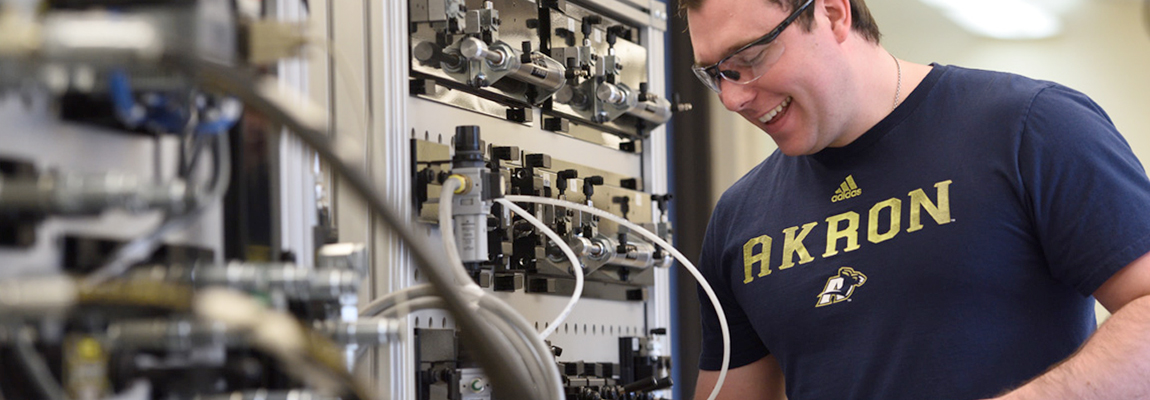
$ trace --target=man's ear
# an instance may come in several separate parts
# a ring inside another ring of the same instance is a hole
[[[852,23],[852,18],[850,0],[815,0],[822,3],[822,9],[825,13],[833,34],[839,43],[844,42],[850,34]]]

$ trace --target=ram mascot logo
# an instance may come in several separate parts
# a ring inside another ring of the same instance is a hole
[[[843,267],[838,270],[838,274],[829,278],[824,289],[819,295],[816,307],[820,307],[838,303],[849,300],[856,287],[862,286],[867,280],[866,276],[850,267]]]

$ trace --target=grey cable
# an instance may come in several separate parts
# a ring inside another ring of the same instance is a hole
[[[679,251],[657,235],[642,227],[609,212],[578,203],[544,197],[516,195],[507,195],[504,199],[514,202],[521,202],[547,204],[580,211],[613,221],[627,227],[630,231],[638,234],[668,251],[679,262],[682,267],[686,268],[697,281],[714,307],[723,337],[723,360],[718,378],[708,400],[714,400],[720,391],[727,375],[730,356],[730,337],[728,325],[725,313],[718,299],[710,285],[690,260]]]
[[[562,382],[551,375],[552,369],[558,377],[558,370],[553,360],[548,362],[549,349],[532,327],[522,316],[501,299],[489,295],[484,292],[479,292],[484,294],[478,299],[482,309],[495,310],[495,314],[503,321],[512,326],[523,343],[512,340],[521,354],[525,354],[524,347],[531,351],[531,357],[525,358],[536,361],[534,367],[528,369],[533,381],[539,385],[535,388],[546,398],[549,388],[556,391],[552,395],[563,397]],[[472,280],[464,267],[455,242],[452,209],[454,198],[454,191],[462,187],[462,180],[449,178],[444,183],[440,194],[438,219],[445,251],[459,284],[472,287],[477,291],[481,290]],[[572,258],[573,269],[583,272],[576,258]],[[577,294],[582,291],[582,281],[579,282]],[[504,335],[510,338],[505,330]],[[525,212],[521,209],[517,211]]]
[[[535,368],[529,370],[536,382],[540,383],[541,388],[551,387],[556,384],[554,379],[546,380],[551,375],[547,364],[554,365],[554,360],[550,359],[550,348],[540,340],[536,343],[530,338],[538,336],[530,326],[526,326],[526,320],[518,324],[503,317],[508,314],[509,307],[500,307],[498,299],[485,293],[479,302],[481,312],[493,314],[486,320],[493,321],[505,321],[512,330],[499,328],[509,338],[508,331],[520,338],[520,342],[513,342],[520,354],[531,355],[530,359],[535,361]],[[364,307],[360,317],[390,316],[430,309],[442,309],[444,304],[428,285],[418,285],[395,292],[381,298]],[[504,311],[499,313],[491,310],[495,308]],[[554,372],[558,373],[557,365]],[[512,314],[519,315],[512,310]],[[558,385],[563,385],[559,380]]]
[[[413,286],[390,293],[374,300],[368,304],[360,308],[359,315],[362,317],[369,317],[379,315],[388,309],[403,301],[436,294],[434,288],[428,284],[422,284]]]
[[[510,315],[520,316],[502,301],[483,292],[481,292],[480,310],[494,315],[489,321],[503,321],[496,327],[504,334],[500,337],[510,342],[525,359],[532,361],[531,368],[526,368],[526,372],[531,376],[544,398],[548,397],[547,388],[561,387],[562,383],[554,379],[548,379],[551,375],[547,364],[554,365],[554,361],[549,359],[550,349],[544,344],[542,349],[531,339],[538,336],[525,321],[518,323]],[[418,285],[388,294],[362,308],[361,316],[387,315],[407,313],[430,308],[443,308],[443,302],[435,294],[433,289],[428,285]],[[453,194],[460,186],[460,181],[449,178],[443,185],[439,200],[439,211],[438,215],[445,253],[451,266],[458,284],[473,285],[471,278],[464,269],[453,241],[454,237],[452,216]],[[410,308],[405,310],[400,310],[401,306]],[[491,309],[497,309],[503,312],[495,312]]]
[[[46,362],[35,349],[26,332],[18,332],[14,332],[13,344],[15,351],[17,357],[25,369],[31,376],[32,380],[35,385],[45,396],[48,400],[67,400],[68,398],[60,384],[55,379],[52,375]]]
[[[535,398],[555,398],[548,395],[548,388],[556,384],[547,378],[547,369],[541,368],[543,360],[532,347],[530,341],[524,339],[537,335],[533,330],[525,332],[513,322],[498,318],[496,314],[484,307],[480,307],[479,310],[486,320],[492,321],[494,326],[502,334],[498,337],[507,344],[515,348],[517,354],[522,354],[521,363],[511,364],[517,368],[521,368],[530,376],[537,394]],[[562,388],[561,382],[557,387]]]
[[[328,161],[369,204],[387,225],[393,229],[409,247],[417,265],[424,270],[429,280],[444,299],[448,309],[462,329],[463,341],[477,356],[477,360],[496,386],[510,398],[527,399],[532,398],[533,391],[520,385],[531,378],[500,367],[515,362],[515,350],[502,345],[497,337],[499,333],[469,312],[470,308],[461,295],[453,290],[449,271],[443,269],[447,264],[440,253],[433,250],[427,240],[416,234],[407,218],[401,218],[384,199],[373,183],[362,173],[336,154],[328,135],[319,129],[312,128],[279,105],[253,84],[259,80],[246,71],[204,60],[173,57],[168,59],[171,66],[189,72],[200,84],[237,97],[248,106],[285,125],[287,131],[299,138]]]
[[[158,227],[145,236],[137,238],[121,246],[102,267],[85,277],[81,284],[89,287],[97,285],[126,272],[133,264],[144,260],[161,244],[164,237],[171,233],[185,229],[192,224],[218,199],[223,197],[230,183],[231,167],[230,149],[227,135],[223,133],[215,135],[214,170],[210,185],[212,186],[206,195],[196,195],[193,199],[194,208],[188,212],[174,216],[165,217]]]
[[[503,205],[533,225],[555,245],[559,247],[570,263],[569,272],[575,276],[575,289],[567,304],[551,323],[549,327],[545,328],[540,334],[540,338],[547,338],[556,331],[560,323],[564,322],[581,298],[585,284],[585,267],[569,245],[551,228],[525,210],[514,203],[503,199],[496,199],[495,202]]]
[[[551,349],[542,339],[531,324],[520,314],[503,301],[493,296],[485,296],[480,299],[481,308],[490,310],[501,319],[513,325],[525,341],[532,345],[536,353],[533,359],[537,360],[540,369],[544,372],[545,382],[545,387],[554,390],[552,398],[561,399],[565,397],[562,381],[557,363],[551,357]]]
[[[194,94],[189,94],[188,107],[189,118],[183,130],[179,135],[180,146],[179,147],[180,153],[177,177],[186,178],[193,171],[198,161],[199,151],[202,147],[202,135],[195,135],[195,127],[198,123],[199,119],[199,114],[197,113],[194,98]],[[157,163],[157,179],[160,179],[160,169]],[[161,137],[157,134],[157,138]]]
[[[547,363],[556,367],[554,372],[559,373],[554,361],[550,359],[550,348],[545,345],[541,348],[530,339],[539,335],[533,330],[523,331],[523,326],[505,318],[506,312],[494,312],[492,305],[496,304],[489,295],[485,294],[480,301],[481,306],[478,310],[483,313],[486,320],[493,322],[503,335],[500,339],[505,339],[510,345],[515,347],[520,355],[531,355],[525,359],[534,361],[533,368],[526,368],[526,372],[532,376],[532,381],[537,383],[537,388],[544,391],[549,387],[557,387],[562,388],[562,382],[554,379],[548,379],[551,375]],[[445,304],[441,298],[432,294],[428,294],[418,297],[413,297],[404,301],[392,304],[388,307],[380,310],[377,315],[387,317],[397,317],[402,313],[409,313],[431,309],[443,309]],[[547,398],[548,392],[542,392],[543,398]],[[557,393],[549,393],[554,397]],[[516,337],[520,340],[510,340]]]
[[[544,387],[555,387],[558,375],[558,369],[551,357],[550,349],[521,316],[502,301],[485,293],[479,302],[480,310],[494,315],[487,320],[503,320],[516,329],[512,330],[524,343],[530,345],[529,352],[524,352],[522,346],[515,346],[520,349],[520,354],[530,354],[535,363],[535,369],[542,373],[533,374]],[[360,317],[389,316],[401,313],[400,307],[409,307],[408,313],[427,309],[442,308],[442,303],[429,285],[418,285],[394,292],[373,301],[361,309]],[[549,365],[554,367],[554,371],[550,371]],[[558,381],[558,386],[562,385],[562,381]],[[513,319],[521,319],[518,323]],[[511,318],[512,315],[520,318]]]
[[[188,145],[187,140],[181,139],[181,147],[189,147],[181,150],[181,157],[184,162],[180,164],[180,169],[178,174],[181,178],[185,178],[195,171],[199,163],[204,145],[204,137],[209,135],[193,135]]]
[[[387,318],[397,318],[404,314],[408,314],[428,310],[440,310],[445,309],[445,302],[437,296],[424,296],[426,297],[412,298],[380,311],[376,316]]]

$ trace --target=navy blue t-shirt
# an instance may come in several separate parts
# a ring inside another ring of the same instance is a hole
[[[1104,112],[1085,95],[1059,85],[1010,74],[936,65],[923,82],[888,116],[850,145],[796,158],[776,152],[742,178],[722,196],[709,225],[701,256],[701,269],[723,304],[732,334],[732,369],[773,353],[783,370],[790,399],[983,399],[1024,383],[1073,353],[1095,329],[1092,293],[1113,274],[1150,249],[1150,185],[1144,169]],[[700,368],[717,371],[721,366],[722,339],[714,311],[701,291],[704,340]]]

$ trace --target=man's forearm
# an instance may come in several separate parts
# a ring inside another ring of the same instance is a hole
[[[1003,400],[1097,399],[1139,399],[1150,398],[1150,342],[1146,335],[1150,332],[1150,296],[1144,296],[1130,302],[1114,313],[1084,345],[1079,351],[1066,360],[1025,385],[999,398]]]

